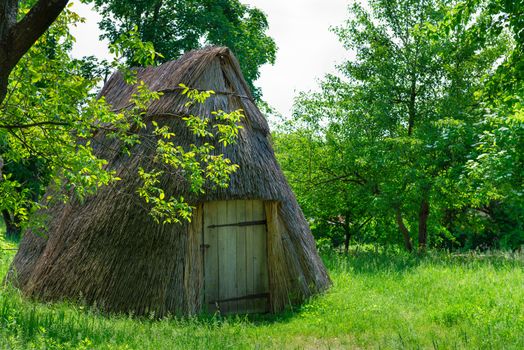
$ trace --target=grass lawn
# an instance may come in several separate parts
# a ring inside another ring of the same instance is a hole
[[[207,349],[344,349],[361,348],[384,349],[524,349],[524,255],[496,253],[486,256],[475,254],[459,256],[434,251],[423,257],[410,256],[401,252],[375,252],[362,250],[347,257],[331,253],[323,255],[334,284],[327,293],[313,299],[301,307],[276,316],[264,315],[253,317],[197,317],[190,319],[171,318],[158,321],[147,319],[135,319],[125,316],[105,316],[87,308],[65,304],[44,305],[27,301],[21,298],[15,289],[8,287],[0,288],[0,349]],[[15,252],[3,249],[0,253],[0,275],[4,275]],[[3,243],[3,248],[13,248],[10,244]]]

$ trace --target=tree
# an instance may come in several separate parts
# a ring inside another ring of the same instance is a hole
[[[23,56],[56,19],[67,4],[68,0],[40,0],[35,3],[31,2],[32,7],[24,12],[20,19],[20,0],[0,0],[0,109],[4,108],[3,102],[7,94],[9,76]],[[21,201],[15,193],[20,184],[16,182],[1,183],[3,197],[2,203],[2,213],[7,226],[6,235],[17,237],[20,229],[16,223],[19,219],[19,214],[24,214],[23,207],[19,205]],[[0,155],[0,183],[2,179],[2,168],[5,160]],[[12,129],[20,125],[9,125],[3,120],[3,128]]]
[[[494,0],[484,10],[491,20],[484,33],[495,35],[507,32],[513,39],[511,50],[500,62],[493,73],[486,76],[484,80],[484,86],[475,93],[479,104],[473,112],[482,117],[476,127],[475,138],[475,146],[467,163],[467,181],[473,190],[473,202],[487,218],[486,229],[490,232],[491,240],[497,240],[500,248],[517,248],[524,244],[524,161],[522,155],[524,147],[524,107],[522,99],[524,95],[524,1]],[[473,1],[448,18],[451,22],[468,12],[472,13],[479,2]],[[477,37],[485,34],[478,32]]]
[[[253,83],[259,76],[259,67],[266,63],[274,63],[276,50],[276,46],[272,38],[266,35],[268,24],[265,16],[260,10],[243,5],[237,0],[176,0],[134,1],[114,0],[109,1],[95,0],[93,2],[103,18],[100,23],[100,27],[104,32],[103,37],[114,43],[120,35],[127,32],[137,26],[141,40],[153,43],[154,47],[162,56],[157,57],[158,62],[163,62],[175,59],[185,52],[209,44],[228,46],[239,60],[244,75],[253,91]],[[124,52],[131,66],[138,64],[135,54],[131,51]]]
[[[35,159],[44,163],[56,191],[50,191],[45,201],[65,201],[75,197],[80,200],[96,192],[100,186],[109,185],[119,180],[113,169],[106,169],[107,161],[96,156],[91,140],[96,133],[103,132],[108,137],[118,139],[122,153],[132,152],[134,146],[142,142],[137,132],[146,128],[143,117],[150,102],[161,97],[161,93],[150,90],[143,82],[137,81],[135,74],[115,60],[112,65],[123,73],[128,84],[138,84],[138,92],[131,97],[129,109],[114,112],[104,99],[98,99],[93,92],[100,79],[92,74],[85,61],[72,59],[69,55],[74,38],[69,34],[68,27],[80,19],[77,15],[66,9],[56,21],[20,61],[11,74],[6,96],[1,109],[0,137],[8,147],[3,148],[2,156],[6,166],[0,186],[1,193],[0,210],[9,212],[11,218],[26,219],[30,211],[39,207],[26,185],[26,179],[17,178],[16,165],[28,164]],[[219,155],[209,156],[213,149],[205,144],[188,149],[180,149],[176,144],[176,136],[169,129],[156,125],[148,127],[148,145],[155,148],[155,157],[162,160],[162,169],[152,169],[138,173],[144,182],[140,194],[149,205],[151,213],[158,221],[167,222],[180,221],[190,217],[191,209],[181,198],[167,197],[156,179],[159,175],[183,169],[193,190],[197,192],[210,182],[218,186],[226,186],[230,173],[236,170],[236,165]],[[235,142],[241,113],[237,111],[216,115],[217,125],[213,128],[207,123],[207,116],[189,116],[185,119],[190,132],[210,138],[219,137],[225,145]],[[122,57],[122,52],[131,48],[141,51],[136,55],[144,59],[143,64],[152,64],[157,54],[151,44],[140,42],[134,30],[121,37],[111,49],[117,57]],[[188,98],[189,103],[203,103],[212,92],[198,91],[186,87],[181,90]]]
[[[364,179],[359,178],[357,174],[342,177],[337,175],[343,172],[345,153],[346,149],[339,148],[338,156],[330,153],[337,147],[334,140],[328,140],[329,136],[323,137],[308,127],[291,123],[280,127],[279,131],[273,134],[274,146],[279,162],[285,171],[286,177],[292,186],[306,216],[313,219],[311,223],[312,231],[317,239],[328,238],[335,245],[344,244],[345,251],[349,251],[349,245],[352,238],[358,237],[361,230],[370,223],[372,214],[368,209],[370,204],[365,201],[365,196],[360,192],[364,191]]]
[[[0,3],[0,105],[6,96],[9,75],[23,56],[56,19],[68,3],[68,0],[38,0],[18,21],[19,15],[19,9],[21,1],[15,0],[2,0]]]
[[[509,40],[505,33],[476,35],[489,25],[490,17],[483,11],[476,17],[472,14],[458,18],[449,26],[446,15],[461,4],[453,1],[427,0],[423,1],[405,0],[390,1],[374,0],[369,2],[369,11],[357,4],[350,7],[350,18],[344,26],[335,29],[345,47],[356,52],[356,58],[339,67],[340,76],[328,75],[321,84],[321,93],[303,94],[296,101],[295,118],[316,134],[321,144],[323,164],[328,164],[327,169],[318,168],[316,183],[345,184],[345,190],[365,205],[367,216],[374,217],[374,223],[386,228],[395,223],[406,248],[411,251],[415,232],[419,249],[424,250],[428,244],[430,230],[434,232],[433,239],[438,239],[438,232],[446,232],[440,220],[445,209],[454,210],[465,206],[471,196],[459,182],[474,143],[474,126],[479,120],[479,116],[471,112],[476,104],[475,92],[481,88],[483,76],[489,73],[497,60],[508,53]]]
[[[94,96],[89,93],[97,81],[89,71],[93,73],[93,62],[76,63],[67,56],[71,40],[61,24],[57,25],[66,37],[65,44],[52,59],[46,58],[41,47],[34,50],[34,55],[23,64],[16,77],[11,77],[11,91],[7,90],[10,75],[23,57],[57,18],[67,5],[67,1],[46,0],[38,1],[18,1],[8,0],[0,2],[0,108],[2,119],[0,135],[8,142],[10,149],[3,152],[7,159],[0,159],[0,164],[9,164],[8,168],[4,169],[4,180],[1,185],[4,197],[0,203],[5,217],[17,221],[25,219],[32,202],[26,194],[35,192],[24,188],[27,179],[17,181],[15,168],[29,164],[34,159],[43,160],[54,174],[53,180],[66,179],[68,186],[81,196],[90,194],[98,187],[114,180],[109,172],[103,170],[104,161],[94,157],[89,143],[79,144],[74,140],[86,139],[95,132],[102,121],[119,125],[119,136],[131,143],[137,141],[125,133],[131,125],[122,115],[111,113],[103,103],[94,102]],[[249,56],[245,62],[250,60],[248,78],[258,76],[258,62],[274,61],[275,46],[273,41],[262,33],[268,28],[265,17],[261,12],[244,7],[238,3],[233,3],[225,10],[237,26],[227,34],[238,37],[236,43],[243,47],[241,41],[257,42],[257,53],[252,46],[250,51],[238,51]],[[119,52],[132,56],[134,63],[151,64],[158,56],[150,43],[136,43]],[[164,212],[159,216],[166,220],[177,220],[169,205],[175,203],[157,199],[154,209]],[[234,169],[233,165],[223,165],[221,175],[217,172],[213,178],[222,180]],[[146,198],[155,193],[159,195],[161,189],[150,186],[144,193]],[[121,45],[121,35],[113,37],[115,45]],[[215,33],[225,30],[233,25],[228,23]],[[61,81],[66,81],[62,90],[55,84]],[[144,95],[155,98],[155,94],[150,94],[144,87]],[[24,109],[16,106],[18,101],[24,101]],[[221,11],[221,4],[214,4],[213,9]],[[45,81],[51,82],[49,89],[44,89]],[[228,123],[229,114],[225,114],[223,121]],[[24,95],[33,97],[27,100],[19,97]],[[57,96],[68,97],[62,101],[58,101]],[[63,169],[60,175],[55,174],[59,167]],[[40,46],[45,46],[45,39],[40,41]],[[60,59],[64,59],[64,65],[60,68]],[[212,42],[221,43],[216,37]],[[52,66],[51,72],[45,70]],[[134,30],[125,30],[126,34]],[[10,101],[4,101],[7,95]],[[235,20],[234,15],[241,16]]]
[[[31,156],[26,159],[15,161],[5,157],[9,161],[4,165],[3,172],[7,178],[9,183],[13,185],[12,191],[3,192],[2,195],[16,200],[2,206],[1,212],[6,227],[5,234],[6,238],[10,240],[17,241],[21,238],[22,225],[27,217],[26,213],[30,211],[33,203],[39,201],[45,190],[45,186],[48,184],[51,175],[47,167],[46,161],[40,157]],[[3,154],[8,153],[10,148],[8,142],[1,142],[0,148]],[[6,136],[3,141],[7,140]]]

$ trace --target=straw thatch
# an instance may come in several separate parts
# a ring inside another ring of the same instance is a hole
[[[162,184],[168,195],[182,196],[196,207],[192,223],[158,225],[154,222],[135,191],[141,184],[136,174],[138,167],[149,168],[153,166],[153,147],[147,147],[147,139],[128,156],[119,151],[120,143],[101,134],[95,138],[97,154],[106,159],[122,180],[101,190],[81,203],[74,199],[67,204],[54,204],[48,211],[48,231],[45,237],[27,231],[8,275],[26,296],[42,300],[80,300],[113,312],[132,312],[136,314],[192,314],[202,310],[202,265],[199,230],[202,203],[213,200],[246,199],[261,199],[266,201],[268,236],[268,255],[271,311],[278,311],[290,303],[298,303],[330,286],[329,278],[315,248],[315,243],[303,214],[276,160],[272,149],[267,122],[255,104],[235,58],[227,48],[212,47],[188,53],[178,60],[155,67],[138,69],[138,76],[152,90],[165,92],[163,96],[148,108],[146,121],[155,120],[170,126],[176,133],[177,141],[182,146],[200,142],[185,126],[180,117],[188,114],[209,115],[212,110],[232,111],[241,108],[246,116],[237,145],[224,147],[217,143],[215,149],[239,165],[239,170],[231,176],[230,185],[225,189],[208,189],[204,195],[192,195],[183,176],[172,175],[163,177]],[[136,88],[125,83],[118,73],[107,82],[101,93],[115,110],[129,108],[129,99]],[[180,82],[197,89],[210,89],[216,92],[204,105],[185,107],[186,100],[177,87]]]

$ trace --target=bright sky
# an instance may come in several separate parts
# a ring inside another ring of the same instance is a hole
[[[342,24],[347,17],[347,6],[351,0],[241,0],[241,2],[257,7],[266,13],[269,24],[269,35],[274,38],[278,47],[275,65],[266,65],[261,68],[261,77],[255,84],[262,88],[264,99],[279,112],[286,117],[290,116],[293,99],[299,91],[307,91],[316,89],[318,79],[323,77],[326,73],[334,71],[334,66],[349,58],[348,53],[343,48],[333,33],[329,31],[329,27]],[[86,22],[74,29],[73,33],[77,39],[73,52],[74,56],[94,55],[98,57],[108,57],[107,42],[100,42],[99,37],[100,33],[97,23],[100,17],[97,13],[91,10],[90,5],[86,5],[75,3],[73,9],[82,16],[86,18]]]

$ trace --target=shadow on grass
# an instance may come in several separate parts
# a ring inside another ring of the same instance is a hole
[[[461,268],[474,269],[485,267],[490,267],[496,269],[503,269],[519,267],[524,267],[524,252],[496,251],[489,251],[485,252],[471,251],[464,253],[434,250],[430,250],[424,253],[409,253],[405,251],[397,249],[358,249],[358,248],[346,254],[332,250],[325,251],[321,254],[324,262],[329,271],[363,274],[380,274],[395,273],[399,274],[408,273],[421,266],[452,267],[460,266]]]

